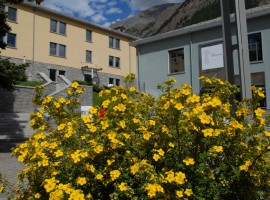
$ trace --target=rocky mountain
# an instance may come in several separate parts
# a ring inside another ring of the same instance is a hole
[[[111,28],[120,29],[124,31],[129,34],[143,38],[159,34],[166,32],[184,27],[190,25],[216,18],[221,16],[220,5],[220,0],[186,0],[184,3],[166,4],[155,6],[141,12],[134,16],[122,21],[117,22],[111,25]],[[245,0],[247,9],[268,4],[270,4],[270,0]],[[233,10],[233,5],[231,2],[231,10]]]

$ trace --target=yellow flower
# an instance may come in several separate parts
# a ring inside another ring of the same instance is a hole
[[[129,91],[132,92],[136,90],[136,88],[132,86],[133,87],[130,87]]]
[[[168,171],[170,172],[166,172],[167,176],[166,179],[168,182],[172,182],[175,181],[174,174],[174,172],[172,171]]]
[[[121,174],[122,173],[118,170],[114,170],[110,172],[110,176],[113,181],[117,179]]]
[[[202,124],[210,124],[212,119],[211,116],[206,115],[206,113],[201,113],[203,114],[199,115],[199,118]]]
[[[221,146],[215,146],[213,147],[214,151],[219,152],[223,152],[223,147]]]
[[[165,152],[161,149],[157,150],[156,150],[160,156],[164,156]]]
[[[109,165],[110,165],[116,160],[109,160],[108,158],[107,163]]]
[[[92,124],[86,124],[87,127],[89,131],[93,133],[96,132],[97,128],[97,127]]]
[[[33,196],[37,199],[39,199],[41,197],[40,193],[37,193]]]
[[[101,145],[99,145],[95,147],[94,150],[95,152],[99,154],[99,153],[103,152],[103,146]]]
[[[265,136],[270,137],[270,132],[268,131],[264,131]]]
[[[153,120],[149,120],[149,125],[154,126],[155,126],[156,122]]]
[[[127,96],[126,95],[122,93],[121,95],[122,99],[127,99]]]
[[[134,118],[131,120],[135,123],[139,123],[141,121],[139,119],[135,118]]]
[[[176,194],[178,198],[184,197],[183,196],[183,192],[178,190],[177,192],[176,190]]]
[[[1,188],[0,186],[0,193],[3,193],[4,189],[5,189],[3,185]]]
[[[105,100],[102,104],[103,107],[106,108],[107,108],[110,103],[110,101],[109,100]]]
[[[221,105],[222,103],[220,99],[216,97],[215,96],[212,100],[211,105],[212,107],[216,107]]]
[[[95,107],[91,107],[89,110],[89,113],[92,114],[96,114],[97,113],[97,109]]]
[[[109,126],[109,124],[107,120],[105,121],[101,121],[102,130],[106,130]]]
[[[103,175],[102,174],[98,174],[94,177],[98,180],[102,180],[103,179]]]
[[[85,124],[90,123],[90,117],[87,115],[83,116],[82,115],[82,119]]]
[[[263,109],[259,108],[258,109],[254,111],[256,116],[259,117],[261,117],[265,112]]]
[[[124,191],[128,190],[128,188],[126,184],[127,183],[121,182],[120,186],[119,184],[118,187],[120,190],[120,191]]]
[[[124,129],[126,126],[125,121],[123,120],[119,122],[119,125]]]
[[[57,109],[58,108],[60,107],[60,104],[57,102],[55,102],[54,105]]]
[[[84,177],[79,177],[76,179],[76,183],[79,185],[83,185],[87,183],[86,178]]]
[[[166,110],[170,107],[170,101],[168,101],[164,104],[163,108]]]
[[[178,110],[182,110],[184,107],[181,103],[177,103],[174,107]]]
[[[173,148],[174,147],[176,146],[174,144],[170,142],[168,145]]]
[[[134,164],[134,165],[130,167],[131,172],[133,175],[137,173],[139,170],[139,166],[140,168],[139,164]]]
[[[60,150],[58,150],[54,153],[56,157],[60,157],[63,156],[63,152]]]
[[[186,189],[184,193],[188,196],[191,196],[193,193],[192,189]]]
[[[213,136],[213,129],[211,128],[207,129],[202,130],[202,133],[204,133],[204,137]]]
[[[152,133],[147,131],[144,131],[143,134],[143,138],[148,141],[152,135]]]
[[[150,184],[148,183],[146,187],[147,192],[149,197],[151,198],[157,195],[155,194],[158,192],[164,193],[164,191],[163,187],[158,184],[154,183],[156,184]]]
[[[175,175],[175,182],[179,184],[183,184],[185,180],[186,177],[184,173],[180,172],[176,172]]]
[[[194,159],[192,158],[187,157],[187,159],[186,157],[183,161],[187,166],[190,165],[194,165],[195,163]]]
[[[45,179],[45,183],[44,188],[45,188],[47,193],[48,193],[55,189],[57,181],[58,183],[59,181],[58,182],[54,177],[50,179]]]
[[[73,82],[71,86],[72,88],[77,89],[78,85],[79,85],[78,82]]]
[[[157,161],[160,159],[160,155],[156,154],[154,154],[153,157],[154,160]]]
[[[252,164],[250,160],[247,160],[246,162],[245,160],[245,164],[240,166],[240,168],[239,166],[240,170],[248,171],[249,166]]]

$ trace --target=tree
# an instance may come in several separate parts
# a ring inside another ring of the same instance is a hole
[[[4,89],[5,90],[11,91],[15,89],[15,85],[22,81],[26,81],[27,79],[27,78],[24,72],[25,72],[26,67],[28,67],[28,65],[26,64],[17,65],[13,63],[10,62],[8,58],[4,59],[1,59],[0,57],[0,88]]]

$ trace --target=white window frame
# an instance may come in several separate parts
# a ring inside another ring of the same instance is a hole
[[[67,32],[67,24],[64,22],[53,19],[50,19],[50,32],[52,33],[56,33],[62,35],[68,35],[66,34]],[[56,31],[52,30],[52,26],[51,25],[52,21],[56,22]],[[61,24],[64,24],[65,26],[65,32],[63,33],[60,32],[61,29],[60,28]]]
[[[18,13],[18,9],[10,6],[5,6],[4,10],[7,14],[7,21],[12,22],[17,22],[18,16],[17,18]],[[10,19],[8,18],[9,10],[10,8],[15,10],[16,11],[15,14],[15,20]]]

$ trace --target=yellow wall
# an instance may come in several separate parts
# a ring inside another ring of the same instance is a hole
[[[76,20],[57,15],[53,13],[45,12],[39,9],[34,10],[33,8],[25,5],[12,5],[12,7],[17,7],[17,23],[9,22],[12,29],[11,33],[17,33],[16,49],[8,48],[2,51],[2,55],[5,56],[19,58],[23,59],[24,55],[27,60],[33,60],[37,62],[49,63],[53,64],[79,68],[86,65],[90,67],[102,68],[102,72],[118,75],[125,75],[132,72],[136,74],[136,52],[134,47],[129,46],[130,38],[118,34],[107,30],[91,26]],[[50,42],[66,45],[66,58],[63,58],[49,55],[49,46]],[[61,21],[66,23],[66,35],[62,35],[50,32],[50,19]],[[109,67],[109,55],[121,58],[120,59],[120,69]],[[109,48],[109,36],[110,36],[120,39],[120,50]],[[85,53],[86,49],[92,51],[92,63],[85,63]],[[92,42],[86,42],[86,29],[92,30]]]

